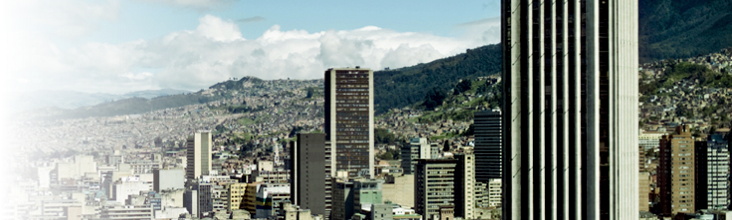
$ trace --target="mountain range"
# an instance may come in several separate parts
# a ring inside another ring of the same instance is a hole
[[[141,98],[150,99],[162,96],[190,93],[190,91],[170,89],[161,89],[159,90],[150,90],[138,91],[122,94],[94,93],[89,93],[73,91],[57,90],[45,90],[22,93],[11,98],[11,102],[14,106],[14,111],[22,111],[34,109],[51,107],[65,109],[75,109],[80,107],[97,105],[98,104],[132,98]]]
[[[640,63],[645,63],[663,59],[674,59],[692,57],[716,52],[732,45],[732,1],[728,0],[639,0],[639,51]]]
[[[732,45],[732,0],[640,0],[639,5],[639,62],[644,63],[662,59],[670,59],[690,57],[715,52]],[[501,48],[499,44],[469,49],[464,53],[430,62],[402,68],[375,72],[375,109],[377,114],[384,113],[391,109],[415,105],[428,99],[427,95],[445,93],[462,80],[468,80],[500,73],[501,67]],[[209,89],[236,91],[223,93],[219,96],[201,91],[190,94],[186,91],[172,90],[143,91],[121,95],[76,93],[72,92],[46,91],[32,93],[28,96],[20,96],[20,100],[37,100],[21,103],[21,107],[31,107],[52,106],[78,110],[62,111],[65,117],[109,116],[123,114],[137,114],[152,110],[202,103],[221,99],[231,95],[249,91],[254,87],[268,84],[269,88],[285,85],[290,80],[273,80],[267,81],[251,77],[245,77],[238,81],[230,80],[216,84]],[[99,105],[80,108],[95,103]],[[251,87],[241,87],[247,84]]]

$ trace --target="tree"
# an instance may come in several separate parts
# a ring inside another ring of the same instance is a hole
[[[443,144],[443,152],[449,152],[450,150],[450,145],[449,140],[445,140],[445,142]]]
[[[376,134],[374,134],[376,141],[377,144],[390,144],[397,140],[396,139],[394,135],[387,130],[385,129],[375,129],[374,132]]]
[[[313,92],[314,94],[313,88],[307,88],[307,94],[305,98],[312,98],[313,96]]]
[[[471,89],[472,85],[472,81],[468,79],[464,79],[466,80],[463,80],[459,83],[456,86],[453,95],[457,95],[462,93]]]
[[[388,151],[386,152],[385,153],[380,155],[379,158],[383,160],[391,160],[395,157],[391,154],[392,153]]]
[[[425,97],[425,100],[423,104],[427,109],[428,110],[433,110],[437,107],[440,106],[446,97],[445,93],[437,88],[434,88],[428,92]]]

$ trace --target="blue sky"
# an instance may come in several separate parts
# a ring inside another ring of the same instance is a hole
[[[291,78],[298,79],[320,78],[324,69],[331,67],[360,65],[378,70],[387,67],[398,68],[457,54],[466,49],[499,42],[498,14],[499,0],[467,1],[279,1],[213,0],[28,0],[0,3],[1,26],[11,34],[3,37],[2,47],[11,49],[1,52],[4,87],[13,91],[64,90],[87,92],[120,93],[140,90],[165,88],[197,90],[232,77],[253,76],[265,79]]]

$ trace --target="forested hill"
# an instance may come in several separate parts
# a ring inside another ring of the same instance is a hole
[[[673,59],[693,57],[711,53],[732,46],[732,1],[728,0],[639,0],[639,47],[640,63],[646,63],[661,59]]]
[[[377,115],[385,112],[393,108],[399,108],[411,105],[424,100],[426,94],[431,90],[437,90],[445,92],[453,87],[462,79],[474,79],[481,76],[486,76],[494,74],[499,74],[501,70],[501,49],[500,44],[495,44],[467,50],[466,53],[459,54],[455,56],[437,60],[424,64],[392,70],[380,71],[376,71],[374,76],[375,94],[375,110]]]

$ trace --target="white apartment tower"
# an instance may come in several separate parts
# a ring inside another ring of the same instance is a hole
[[[211,170],[212,166],[211,154],[212,148],[212,137],[210,131],[202,131],[195,133],[194,137],[189,137],[187,141],[187,159],[186,176],[187,180],[192,180],[202,175],[208,175]]]
[[[503,219],[638,219],[638,0],[605,0],[601,1],[581,0],[556,1],[534,0],[503,0],[501,9],[504,97],[503,110],[503,155],[504,160],[503,189]]]

